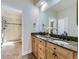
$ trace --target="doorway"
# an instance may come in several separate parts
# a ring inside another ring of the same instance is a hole
[[[16,9],[8,8],[2,8],[2,40],[1,44],[3,45],[8,42],[22,42],[22,38],[21,40],[22,34],[21,36],[22,32],[22,22],[21,24],[22,20],[22,13],[15,10]]]

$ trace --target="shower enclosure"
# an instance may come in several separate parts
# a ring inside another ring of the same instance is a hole
[[[11,41],[20,41],[21,39],[21,35],[22,37],[21,32],[21,24],[22,26],[21,21],[21,15],[8,15],[6,16],[2,16],[2,31],[1,36],[2,34],[2,38],[1,42],[2,40],[1,44]]]

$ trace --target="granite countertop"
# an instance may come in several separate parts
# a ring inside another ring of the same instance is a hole
[[[37,37],[49,42],[53,44],[55,44],[64,48],[77,52],[78,50],[78,42],[72,41],[63,40],[58,38],[52,37],[48,37],[41,35],[34,35]]]

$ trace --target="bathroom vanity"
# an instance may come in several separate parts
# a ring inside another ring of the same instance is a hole
[[[38,59],[77,59],[77,52],[78,54],[77,47],[77,42],[71,41],[65,41],[67,42],[64,41],[56,40],[45,37],[41,35],[33,35],[31,36],[32,38],[32,52],[34,56]],[[73,44],[73,45],[72,46],[72,44]]]

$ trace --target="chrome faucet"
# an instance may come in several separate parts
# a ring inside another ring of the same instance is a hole
[[[66,39],[67,41],[67,37],[68,35],[66,31],[64,31],[64,32],[61,36],[63,40]]]
[[[64,31],[64,36],[67,41],[67,39],[68,35],[66,31]]]

